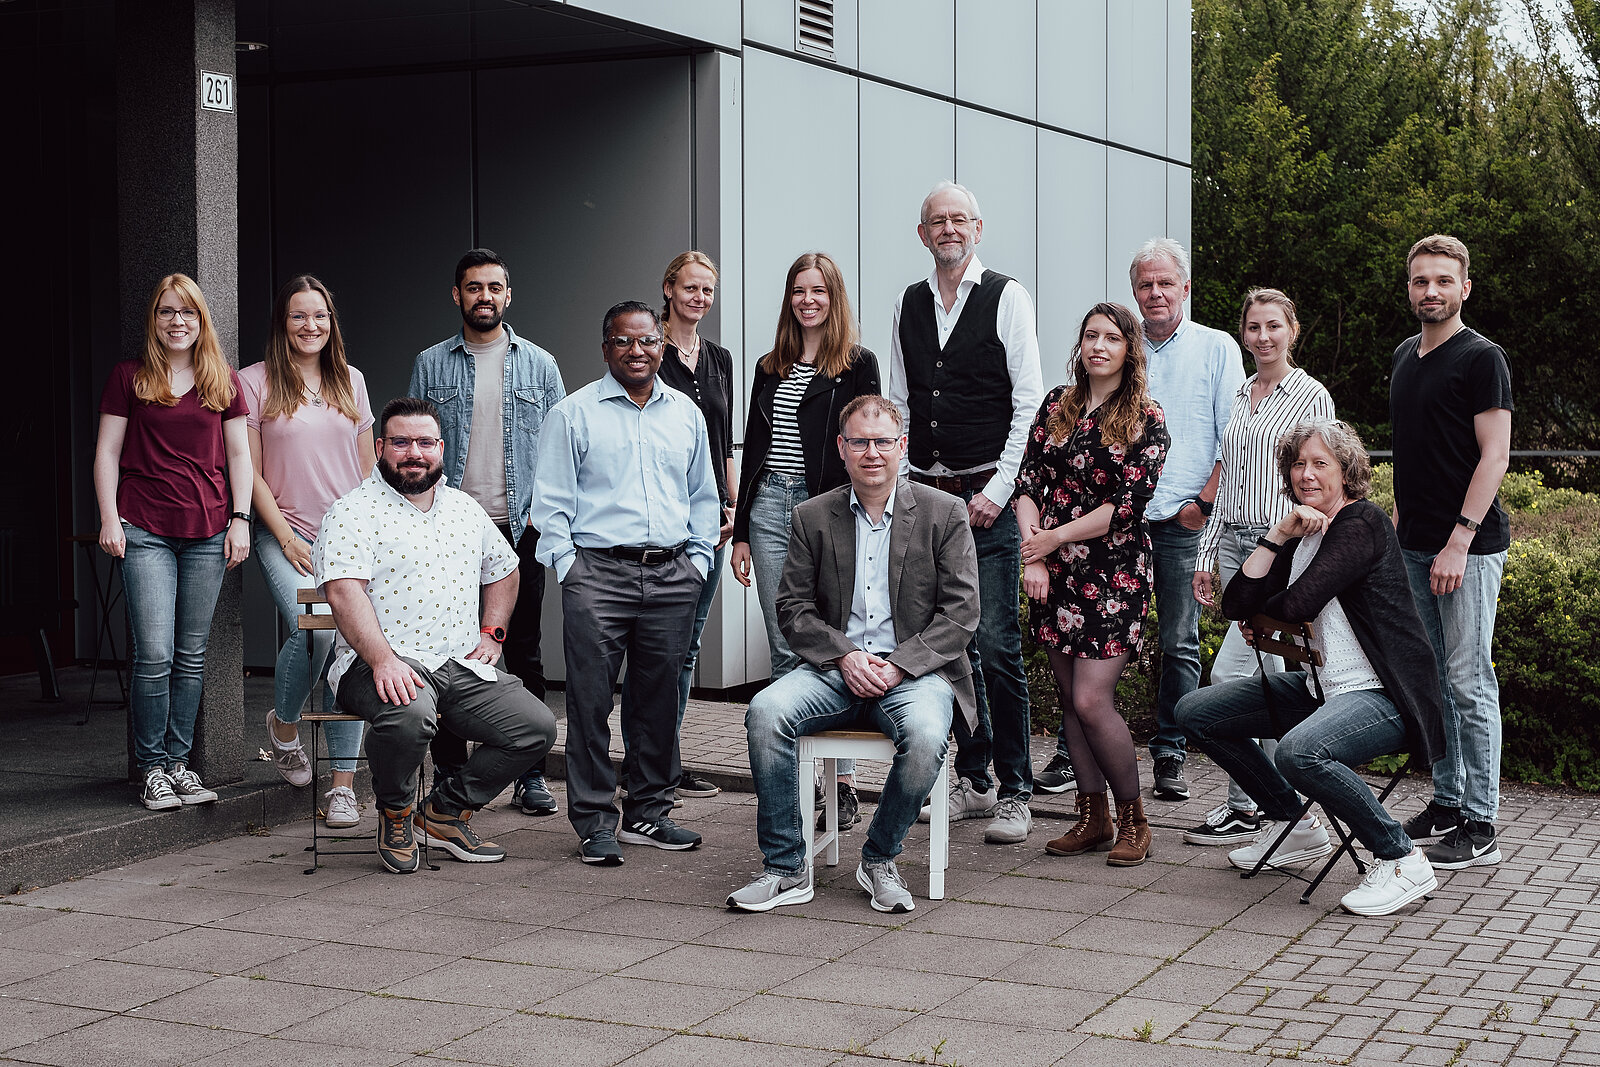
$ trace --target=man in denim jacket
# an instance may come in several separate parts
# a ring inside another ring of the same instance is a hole
[[[539,438],[546,412],[567,395],[556,362],[549,352],[515,335],[503,318],[511,298],[508,267],[494,251],[478,247],[467,252],[457,264],[452,294],[464,320],[461,332],[417,355],[408,394],[429,400],[438,408],[444,444],[443,468],[450,485],[465,491],[486,511],[518,554],[521,585],[509,625],[497,638],[503,641],[505,669],[518,677],[541,702],[547,692],[540,654],[544,567],[534,558],[539,532],[528,525]],[[543,759],[518,781],[514,791],[527,815],[554,815],[557,806],[545,783]],[[466,762],[465,743],[442,729],[434,746],[435,762],[450,767]]]

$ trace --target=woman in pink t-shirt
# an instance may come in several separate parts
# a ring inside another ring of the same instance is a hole
[[[317,278],[303,274],[288,281],[276,296],[265,360],[239,372],[249,409],[248,440],[254,470],[255,546],[258,562],[289,633],[277,657],[274,682],[275,708],[267,713],[267,728],[279,773],[298,788],[311,783],[313,772],[298,735],[298,722],[313,688],[305,640],[295,629],[298,589],[313,587],[310,550],[328,506],[370,474],[375,458],[370,402],[361,373],[346,363],[344,344],[331,293]],[[352,786],[362,735],[361,722],[326,724],[332,779],[324,817],[329,828],[357,826],[361,818]],[[313,631],[318,678],[324,674],[333,639],[330,631]],[[332,708],[331,695],[324,685],[324,707]]]
[[[122,575],[132,638],[131,718],[136,764],[143,778],[142,804],[155,811],[218,800],[187,765],[201,694],[206,647],[223,573],[248,557],[251,478],[244,403],[237,378],[223,354],[199,285],[184,274],[163,277],[149,304],[143,356],[116,364],[103,393],[93,477],[102,524],[98,542],[108,554],[123,559]]]

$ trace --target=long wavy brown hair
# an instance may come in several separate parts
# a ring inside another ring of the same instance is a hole
[[[860,337],[841,272],[833,259],[824,252],[807,252],[798,258],[788,271],[775,335],[774,348],[759,361],[761,368],[779,378],[787,378],[790,370],[800,359],[805,348],[802,330],[790,304],[790,296],[798,274],[807,269],[817,269],[822,275],[830,297],[829,315],[823,326],[824,335],[816,361],[816,375],[831,377],[844,373],[851,365]]]
[[[323,299],[329,314],[328,339],[320,354],[321,394],[327,404],[354,422],[359,421],[359,412],[351,382],[342,334],[332,294],[320,280],[308,273],[293,277],[281,287],[274,301],[271,331],[265,351],[265,363],[267,371],[267,393],[261,419],[265,421],[281,416],[291,417],[304,401],[305,384],[294,364],[288,324],[288,303],[295,294],[312,291]]]
[[[191,350],[196,394],[204,409],[220,412],[228,407],[235,395],[229,365],[223,354],[208,306],[198,284],[186,274],[174,273],[162,278],[155,288],[147,309],[147,329],[141,364],[134,377],[134,393],[140,401],[172,407],[180,400],[171,390],[169,378],[170,365],[166,346],[160,338],[155,312],[163,294],[171,289],[181,306],[192,307],[199,312],[198,337]]]
[[[1147,387],[1147,357],[1140,318],[1124,306],[1113,302],[1102,302],[1093,306],[1084,317],[1069,367],[1070,382],[1058,405],[1047,417],[1046,428],[1055,441],[1064,440],[1080,417],[1085,413],[1089,399],[1089,377],[1082,356],[1083,338],[1090,320],[1097,315],[1109,318],[1127,343],[1120,385],[1102,406],[1104,413],[1100,426],[1102,441],[1128,447],[1143,437],[1147,413],[1151,405]]]

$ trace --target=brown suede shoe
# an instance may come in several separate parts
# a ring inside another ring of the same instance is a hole
[[[1057,855],[1069,856],[1091,851],[1108,851],[1116,837],[1116,828],[1110,817],[1106,792],[1086,793],[1079,791],[1076,800],[1078,822],[1068,833],[1047,843],[1045,847],[1047,852]]]
[[[1153,852],[1153,838],[1142,804],[1142,798],[1135,797],[1129,801],[1118,801],[1117,808],[1119,825],[1116,843],[1107,856],[1107,864],[1115,866],[1134,866],[1142,864]]]

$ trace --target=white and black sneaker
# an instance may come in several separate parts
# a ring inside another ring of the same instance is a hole
[[[1074,769],[1069,757],[1057,752],[1044,769],[1033,777],[1035,791],[1051,794],[1057,794],[1078,788]]]
[[[677,825],[671,818],[664,816],[654,821],[637,820],[620,829],[616,835],[618,841],[629,844],[646,845],[667,850],[681,851],[695,849],[701,844],[701,835]]]
[[[1429,799],[1424,810],[1413,816],[1403,824],[1404,833],[1414,841],[1444,837],[1461,824],[1463,818],[1461,808],[1442,805]]]
[[[1467,820],[1451,830],[1446,837],[1426,850],[1427,860],[1434,868],[1452,870],[1500,863],[1502,858],[1492,823]]]
[[[174,790],[173,781],[161,767],[152,767],[147,771],[140,799],[144,806],[151,810],[159,811],[176,809],[182,807],[183,803]]]
[[[173,765],[169,775],[173,790],[183,805],[193,805],[216,802],[219,798],[217,793],[204,786],[199,776],[184,764],[178,763]]]
[[[1208,812],[1203,824],[1184,831],[1183,840],[1187,843],[1205,846],[1241,844],[1255,839],[1261,828],[1261,822],[1257,812],[1234,809],[1225,802]]]

